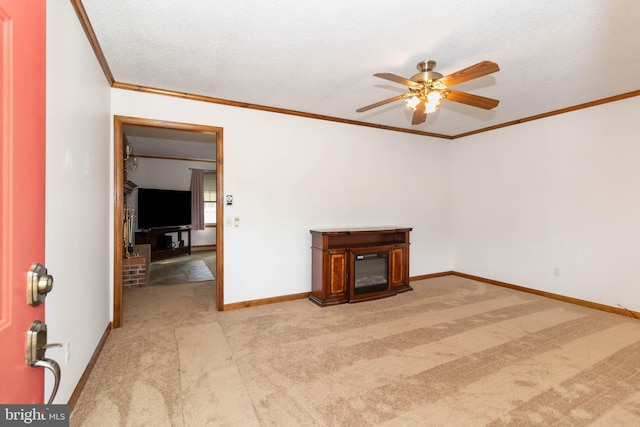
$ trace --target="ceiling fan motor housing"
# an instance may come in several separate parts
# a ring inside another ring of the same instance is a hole
[[[440,73],[433,71],[436,65],[436,61],[430,60],[426,60],[418,63],[416,67],[420,72],[412,76],[409,80],[422,84],[441,79],[444,76]]]

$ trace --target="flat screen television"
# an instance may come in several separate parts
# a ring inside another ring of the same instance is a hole
[[[191,191],[186,191],[144,188],[138,188],[138,204],[137,209],[138,229],[145,229],[186,226],[191,224]]]

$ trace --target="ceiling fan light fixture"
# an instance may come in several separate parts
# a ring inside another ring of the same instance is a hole
[[[430,90],[426,96],[425,104],[425,110],[427,114],[434,113],[439,107],[441,101],[443,97],[440,91],[436,90]]]
[[[428,114],[436,112],[439,106],[438,104],[431,104],[427,103],[426,105],[425,103],[425,112]]]
[[[427,95],[427,100],[429,104],[439,104],[441,99],[442,99],[442,95],[440,91],[436,90],[430,90]]]
[[[420,100],[417,96],[413,95],[407,98],[406,97],[405,103],[410,109],[415,110],[420,101]]]

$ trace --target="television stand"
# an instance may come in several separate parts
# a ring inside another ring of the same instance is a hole
[[[166,228],[151,229],[147,231],[135,232],[135,244],[150,244],[151,248],[151,262],[162,260],[179,256],[191,254],[191,229],[188,227],[170,227]],[[173,241],[172,236],[167,236],[171,234],[177,234],[177,241]],[[184,238],[186,233],[186,241]],[[183,245],[179,244],[183,241]]]

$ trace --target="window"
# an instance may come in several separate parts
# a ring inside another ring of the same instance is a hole
[[[205,225],[212,225],[216,224],[216,172],[204,172],[204,219]]]

